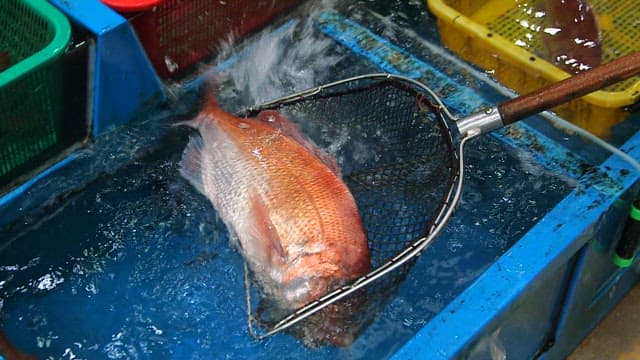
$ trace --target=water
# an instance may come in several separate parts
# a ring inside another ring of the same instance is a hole
[[[474,280],[575,186],[491,137],[482,137],[468,146],[467,178],[461,206],[443,235],[419,259],[396,294],[351,347],[308,349],[290,336],[280,334],[261,342],[252,341],[246,328],[246,315],[241,256],[228,244],[228,234],[208,201],[178,175],[177,165],[190,131],[169,124],[190,117],[197,108],[198,101],[185,97],[168,108],[146,113],[144,122],[117,130],[82,152],[74,165],[33,191],[46,192],[57,186],[77,189],[0,229],[4,245],[0,252],[0,320],[5,331],[18,347],[43,358],[85,359],[106,358],[247,358],[268,359],[388,357]],[[277,36],[257,35],[253,58],[238,61],[219,77],[221,102],[237,108],[330,80],[377,69],[375,65],[353,54],[317,32],[301,17]],[[415,12],[392,11],[372,1],[345,7],[356,15],[361,7],[393,12],[393,22],[417,23]],[[428,19],[420,24],[428,39],[433,33],[433,21]],[[399,0],[388,7],[422,9],[418,2],[400,5]],[[340,137],[325,146],[339,150],[345,139]],[[298,49],[297,35],[302,36],[306,49]],[[366,17],[382,30],[385,23]],[[87,179],[87,174],[96,174],[96,179]]]
[[[220,94],[240,98],[243,106],[249,106],[265,102],[271,99],[316,86],[340,62],[344,55],[335,51],[335,42],[328,38],[319,35],[315,27],[316,19],[320,11],[333,9],[335,1],[325,0],[308,4],[304,11],[309,17],[292,19],[282,25],[274,32],[265,32],[254,39],[250,51],[252,55],[239,58],[230,68],[218,75],[218,81],[224,83],[231,94]],[[222,44],[223,49],[215,62],[219,64],[227,59],[236,52],[233,41]]]
[[[489,159],[486,153],[498,150],[502,146],[494,141],[483,144],[471,155],[470,174],[462,207],[444,235],[417,263],[399,293],[351,348],[344,350],[329,348],[309,350],[287,335],[278,335],[262,343],[252,341],[246,330],[241,258],[228,244],[225,230],[206,200],[179,177],[176,166],[182,144],[177,140],[162,143],[161,150],[136,160],[113,174],[101,177],[59,207],[54,215],[37,227],[3,232],[3,239],[21,233],[0,255],[0,276],[3,326],[19,346],[43,357],[70,358],[182,358],[236,357],[274,358],[324,357],[359,358],[392,352],[417,331],[525,231],[528,224],[545,213],[544,203],[522,213],[516,204],[534,190],[544,194],[538,201],[548,202],[547,208],[560,198],[566,189],[551,177],[540,175],[535,183],[523,184],[516,178],[524,176],[517,159],[503,154],[501,159]],[[184,141],[184,133],[175,135]],[[520,221],[512,221],[517,213]]]

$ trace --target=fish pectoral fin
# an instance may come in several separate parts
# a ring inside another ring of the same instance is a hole
[[[259,244],[271,262],[285,262],[287,259],[287,255],[282,245],[281,240],[276,228],[272,222],[266,205],[259,195],[254,193],[250,196],[251,208],[253,214],[254,230],[254,238]]]
[[[286,135],[298,144],[302,146],[328,167],[332,172],[338,176],[341,176],[336,160],[303,134],[295,123],[292,122],[275,110],[264,110],[257,115],[256,119],[269,124],[275,129],[281,130]]]
[[[204,194],[205,192],[202,177],[201,158],[202,160],[202,151],[204,147],[203,139],[199,136],[196,135],[191,137],[189,142],[183,153],[180,163],[180,174],[186,179],[199,191]]]

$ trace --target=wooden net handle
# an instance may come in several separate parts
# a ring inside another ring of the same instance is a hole
[[[636,52],[579,74],[530,93],[499,104],[498,109],[502,117],[503,124],[507,125],[531,115],[538,113],[605,87],[629,78],[640,73],[640,52]]]

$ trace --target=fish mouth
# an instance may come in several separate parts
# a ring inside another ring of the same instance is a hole
[[[286,330],[288,334],[300,340],[307,348],[318,348],[324,346],[348,347],[356,340],[370,318],[367,314],[368,306],[367,289],[363,288],[343,299],[326,307],[291,327]],[[259,302],[256,320],[262,327],[270,328],[283,318],[299,308],[316,299],[315,295],[316,291],[319,296],[324,295],[326,291],[344,285],[347,281],[323,278],[299,280],[292,281],[287,288],[291,295],[306,295],[294,298],[296,301],[292,302],[285,298],[277,300],[272,296],[263,296]],[[297,305],[292,307],[293,302]],[[304,287],[305,291],[299,289]],[[331,283],[331,287],[326,286]]]
[[[304,345],[310,348],[316,348],[328,345],[332,345],[338,347],[348,347],[356,340],[361,331],[365,328],[366,316],[363,316],[362,309],[363,298],[342,301],[328,306],[299,324],[294,326],[288,331],[292,336],[301,340]]]

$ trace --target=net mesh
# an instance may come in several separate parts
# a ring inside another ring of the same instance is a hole
[[[446,204],[457,173],[457,159],[450,133],[444,118],[418,89],[395,80],[385,80],[374,83],[367,81],[353,81],[331,89],[325,89],[319,94],[271,106],[299,125],[303,131],[319,145],[335,155],[346,182],[356,200],[368,237],[372,268],[377,268],[421,238],[427,235]],[[368,285],[365,294],[356,292],[333,306],[357,310],[359,319],[366,322],[372,318],[388,296],[394,292],[404,279],[414,260],[410,261]],[[298,332],[308,336],[310,324],[321,322],[328,315],[321,312],[296,326]],[[364,297],[367,301],[366,311],[361,303]]]

